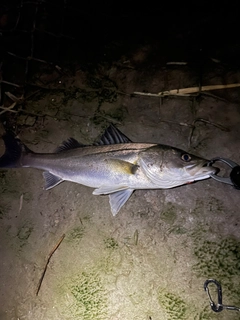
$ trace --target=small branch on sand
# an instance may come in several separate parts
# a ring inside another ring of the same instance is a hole
[[[41,285],[47,269],[47,267],[49,263],[52,256],[59,246],[63,240],[65,236],[65,234],[63,234],[59,241],[57,243],[52,250],[49,255],[42,274],[41,278],[40,278],[36,293],[37,296],[40,290],[41,286]]]

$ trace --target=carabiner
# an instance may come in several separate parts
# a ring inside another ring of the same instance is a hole
[[[240,167],[238,164],[231,160],[226,158],[225,158],[218,157],[214,158],[209,161],[209,165],[211,165],[217,161],[220,161],[226,164],[232,168],[229,178],[221,177],[215,174],[211,174],[210,176],[215,180],[224,183],[229,184],[233,186],[237,189],[240,189]]]
[[[209,298],[211,309],[215,312],[220,312],[224,309],[222,303],[222,291],[221,284],[217,281],[214,279],[209,279],[205,281],[204,285],[204,289],[207,293]],[[215,302],[213,301],[208,288],[209,283],[214,283],[217,287],[218,300],[217,304],[213,303]]]
[[[236,306],[226,305],[225,306],[222,302],[222,290],[221,285],[217,280],[213,279],[209,279],[205,281],[204,285],[204,289],[207,293],[208,295],[211,308],[214,312],[220,312],[225,309],[228,310],[232,310],[239,311],[240,313],[240,308]],[[215,302],[213,301],[208,288],[209,283],[214,283],[217,287],[218,300],[217,304],[213,303]]]

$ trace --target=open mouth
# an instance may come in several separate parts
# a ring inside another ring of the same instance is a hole
[[[211,174],[217,174],[220,170],[220,169],[216,167],[212,167],[212,166],[214,163],[214,161],[210,160],[209,160],[202,166],[204,167],[208,167],[208,169],[210,169],[212,171]]]

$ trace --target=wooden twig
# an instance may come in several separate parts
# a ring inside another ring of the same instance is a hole
[[[2,111],[1,110],[0,115],[6,112],[12,112],[16,113],[18,111],[12,110],[16,105],[18,103],[15,102],[8,107],[0,106],[0,109],[4,111]]]
[[[23,200],[23,193],[20,197],[20,201],[19,210],[19,214],[21,210],[22,210]]]
[[[195,119],[193,123],[193,127],[194,127],[196,122],[203,122],[214,126],[218,128],[223,131],[229,132],[230,131],[229,128],[226,127],[218,123],[210,121],[206,119],[200,118],[196,118],[198,119]]]
[[[15,87],[22,88],[23,86],[13,83],[8,81],[0,80],[0,83],[2,83],[10,85]]]
[[[240,87],[240,83],[234,83],[236,84],[217,85],[201,86],[185,88],[169,90],[170,91],[163,91],[155,94],[149,93],[139,92],[135,92],[132,94],[140,95],[156,97],[163,96],[173,95],[182,96],[200,92],[205,91],[210,91],[214,90],[227,89],[231,88]]]
[[[13,109],[17,104],[21,104],[28,99],[37,93],[41,91],[42,90],[37,90],[25,98],[24,97],[23,95],[20,97],[19,98],[14,95],[13,94],[9,92],[5,92],[6,96],[8,96],[14,103],[12,104],[8,107],[4,107],[4,105],[0,106],[0,110],[4,110],[2,111],[0,111],[0,115],[6,112],[18,113],[21,112],[31,115],[37,116],[41,116],[40,114],[36,114],[30,113],[27,111],[20,108],[17,110],[13,110]]]
[[[223,131],[229,132],[229,129],[228,128],[223,126],[223,125],[213,122],[210,121],[206,119],[200,118],[198,118],[194,120],[192,126],[191,125],[191,130],[189,136],[188,143],[189,149],[191,145],[191,144],[194,131],[196,128],[196,124],[197,122],[201,122],[209,124],[216,127],[217,128],[218,128]]]
[[[19,104],[23,102],[24,98],[24,97],[22,94],[20,98],[17,97],[10,92],[5,92],[6,97],[7,96],[13,101]]]
[[[41,286],[41,285],[47,269],[49,263],[52,256],[59,246],[63,240],[65,236],[65,234],[63,234],[59,241],[57,243],[52,250],[49,255],[42,274],[41,278],[40,278],[36,293],[37,296],[40,290]]]
[[[180,66],[184,65],[187,65],[187,62],[183,62],[179,61],[181,62],[175,61],[169,61],[171,62],[167,62],[166,65],[182,65]]]
[[[21,59],[27,61],[35,61],[46,64],[53,65],[55,64],[53,62],[49,62],[45,60],[36,58],[31,55],[31,56],[26,57],[26,58],[15,54],[11,52],[6,52],[10,55],[19,59]],[[11,85],[14,85],[20,87],[20,86],[7,82],[2,81],[2,82],[7,83]],[[59,69],[59,66],[58,67]]]

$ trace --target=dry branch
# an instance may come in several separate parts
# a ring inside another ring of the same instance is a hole
[[[63,240],[65,236],[65,235],[64,233],[58,242],[54,247],[50,253],[48,257],[47,261],[45,265],[45,267],[42,274],[41,278],[40,278],[36,293],[37,296],[40,290],[41,286],[41,285],[47,269],[47,267],[49,263],[52,256],[59,246]]]
[[[224,89],[228,89],[238,87],[240,87],[240,83],[234,83],[236,84],[217,85],[212,85],[196,87],[183,88],[179,89],[175,89],[167,91],[163,91],[156,94],[140,92],[135,92],[132,94],[141,95],[155,97],[168,96],[170,95],[183,96],[195,93],[199,93],[204,91],[208,91]]]
[[[0,109],[4,111],[1,111],[0,114],[1,115],[6,112],[12,112],[16,113],[18,111],[12,110],[16,105],[18,103],[15,102],[8,107],[0,106]]]

